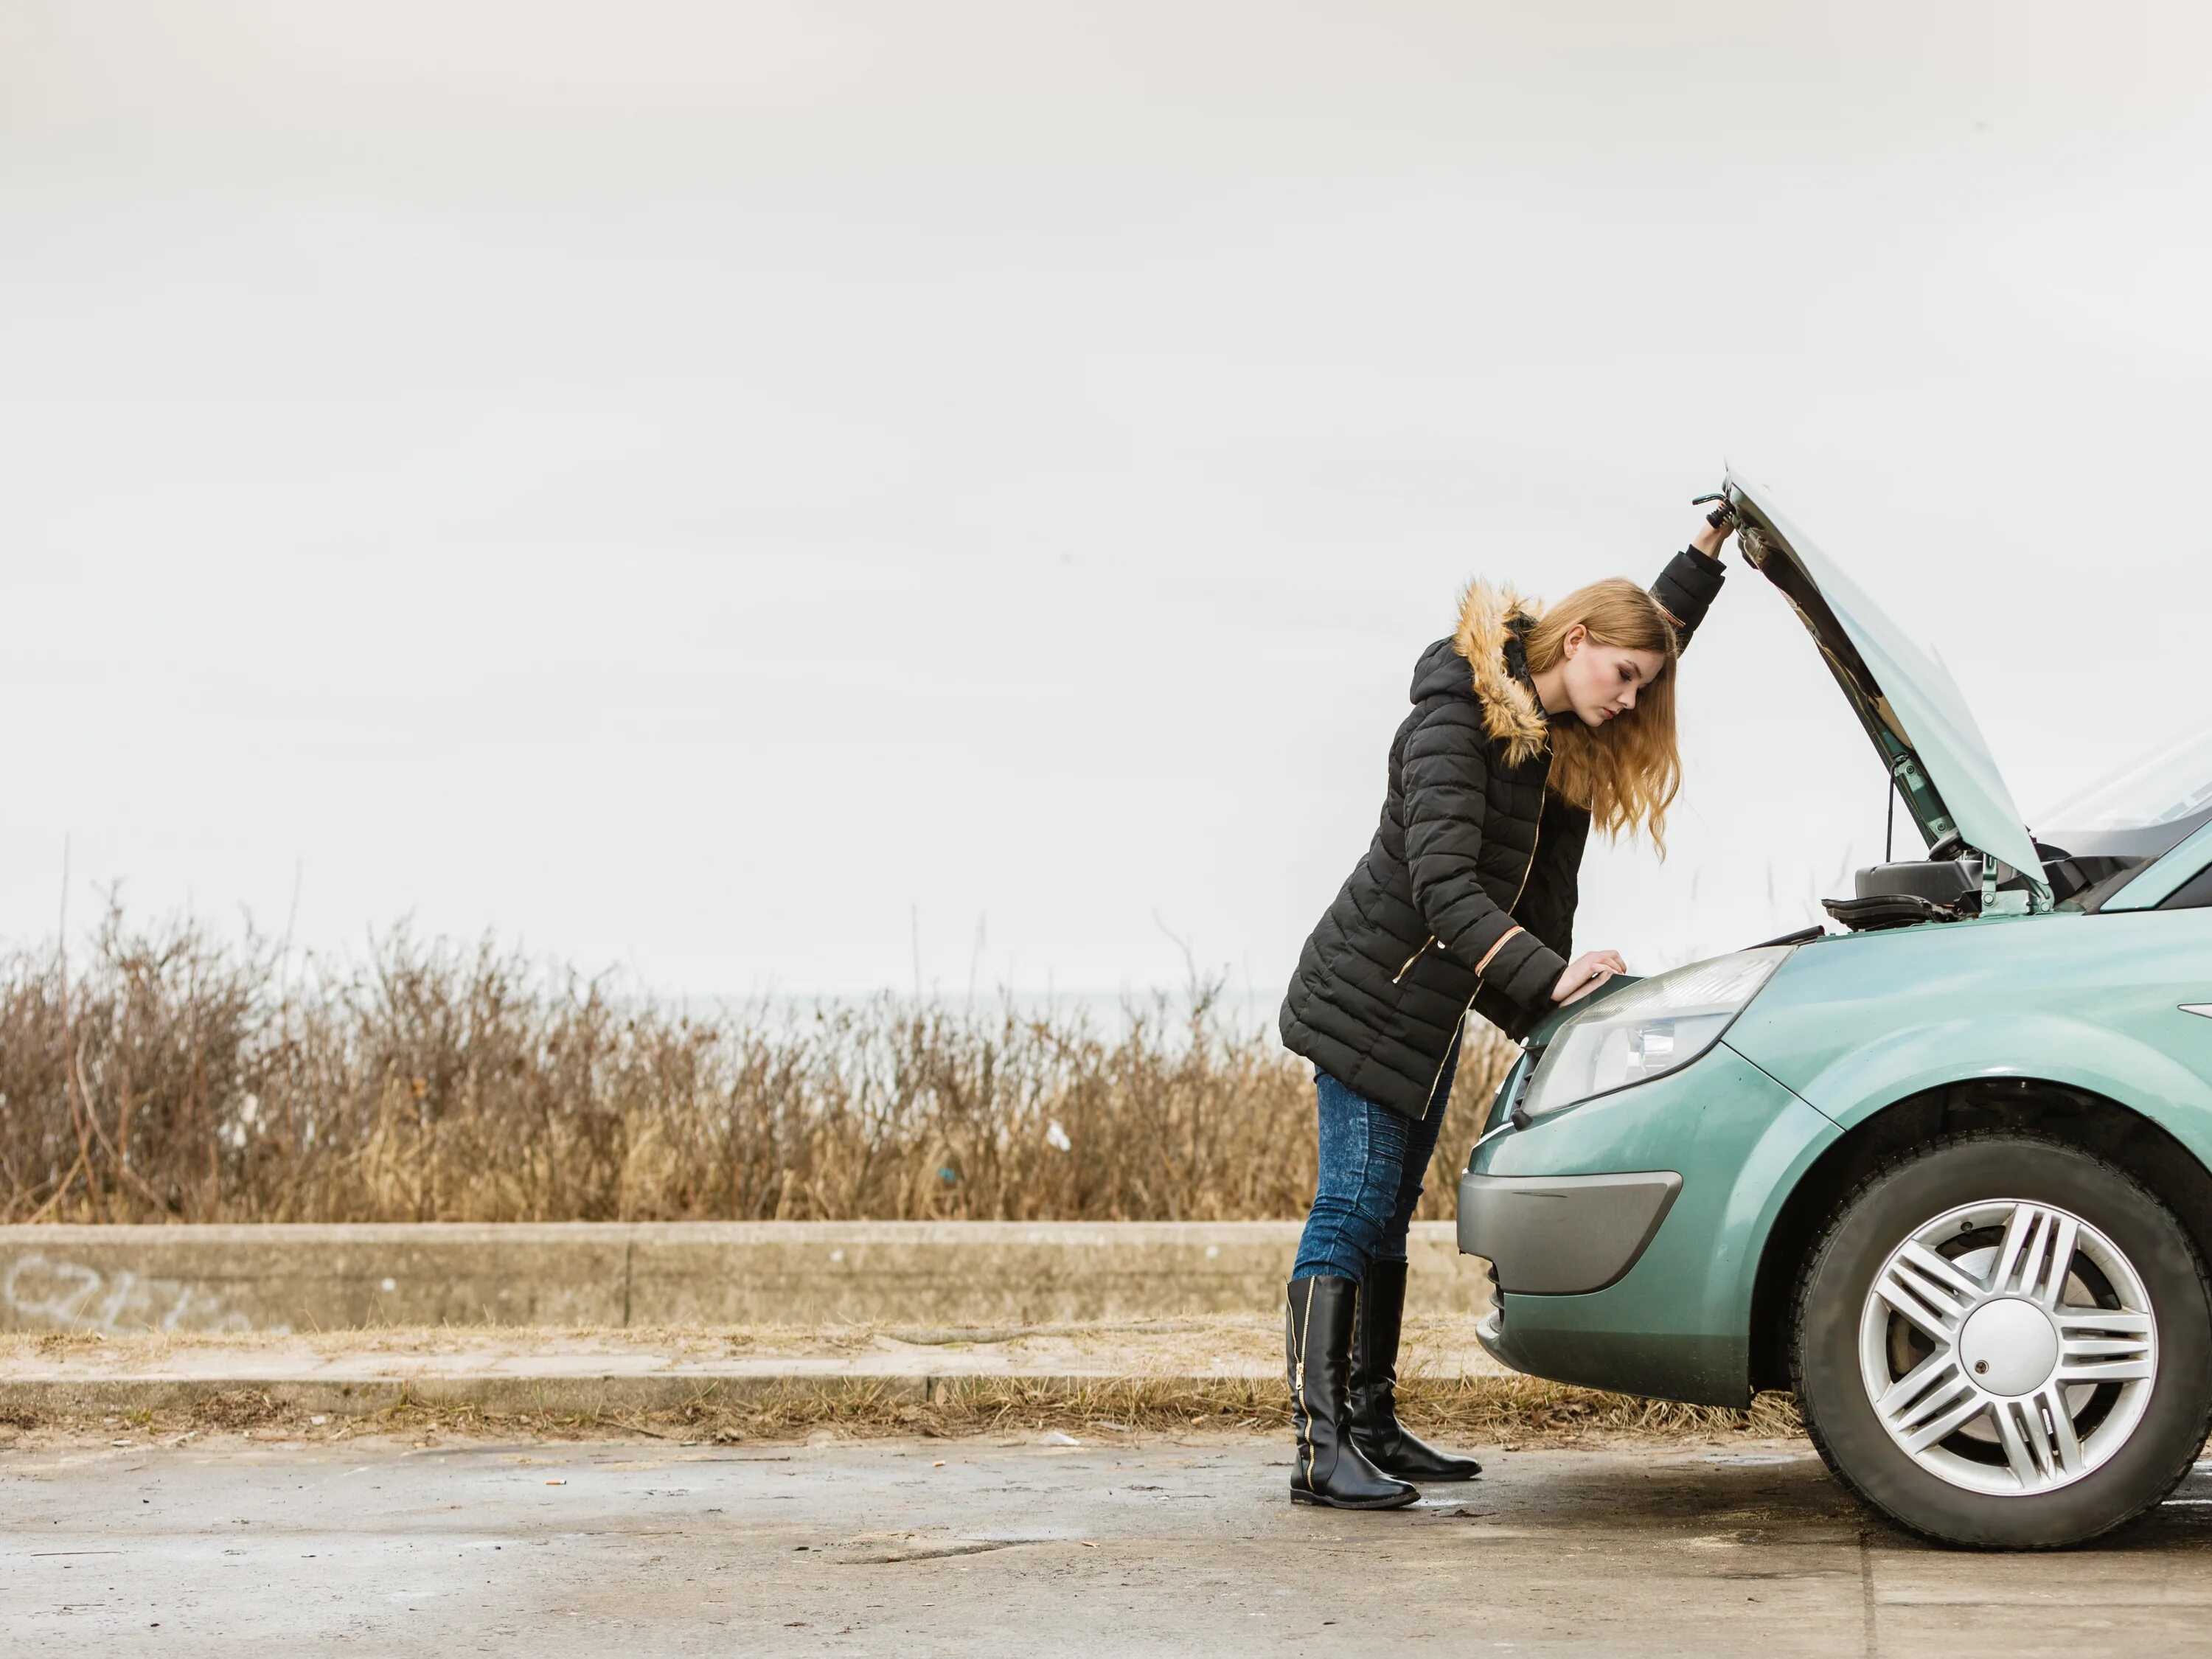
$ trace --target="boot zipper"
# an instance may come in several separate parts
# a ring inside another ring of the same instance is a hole
[[[1299,1413],[1305,1421],[1303,1450],[1306,1459],[1306,1483],[1310,1492],[1313,1490],[1312,1474],[1314,1454],[1310,1413],[1307,1407],[1304,1386],[1305,1359],[1310,1340],[1310,1314],[1314,1291],[1314,1280],[1310,1277],[1306,1281],[1309,1287],[1297,1346],[1294,1383]]]
[[[1542,806],[1540,799],[1539,820],[1532,834],[1531,852],[1522,880],[1508,908],[1509,917],[1518,906],[1533,872],[1534,864],[1540,842],[1540,820]],[[1436,1089],[1441,1079],[1445,1064],[1449,1060],[1456,1044],[1455,1036],[1448,1044],[1431,1081],[1419,1121],[1425,1122],[1428,1111],[1433,1103]],[[1461,1024],[1471,1011],[1482,987],[1484,975],[1478,974],[1474,990],[1470,995],[1461,1017]],[[1547,762],[1545,787],[1547,790],[1555,754]]]
[[[1436,941],[1437,936],[1431,934],[1413,955],[1407,958],[1391,981],[1394,985],[1401,981],[1413,967]]]

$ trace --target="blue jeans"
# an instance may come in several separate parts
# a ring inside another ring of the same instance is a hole
[[[1363,1280],[1371,1261],[1404,1261],[1408,1228],[1437,1141],[1460,1055],[1461,1042],[1456,1036],[1433,1087],[1425,1114],[1418,1123],[1365,1099],[1326,1073],[1316,1072],[1320,1156],[1317,1189],[1293,1264],[1292,1279],[1323,1275]]]

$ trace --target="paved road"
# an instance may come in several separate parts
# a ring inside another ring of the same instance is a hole
[[[2061,1556],[1991,1556],[1931,1550],[1874,1524],[1846,1502],[1802,1445],[1498,1454],[1484,1481],[1392,1516],[1340,1516],[1286,1503],[1285,1448],[1273,1441],[1200,1438],[1078,1446],[968,1441],[687,1449],[657,1443],[412,1448],[384,1441],[281,1446],[252,1442],[0,1452],[0,1652],[20,1654],[453,1653],[582,1654],[1348,1654],[1386,1651],[1742,1655],[2212,1653],[2212,1463],[2199,1468],[2172,1506],[2112,1545]]]

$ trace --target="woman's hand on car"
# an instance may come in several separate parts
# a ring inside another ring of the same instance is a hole
[[[1561,1005],[1571,1003],[1589,994],[1617,974],[1626,974],[1626,962],[1615,950],[1602,950],[1583,953],[1570,963],[1553,989],[1553,1001]]]
[[[1690,544],[1695,550],[1710,556],[1718,556],[1729,537],[1735,532],[1736,525],[1726,502],[1723,501],[1711,506]],[[1717,516],[1720,520],[1717,525],[1713,520]]]

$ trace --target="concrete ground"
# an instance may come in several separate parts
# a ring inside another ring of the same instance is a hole
[[[211,1437],[173,1447],[31,1439],[0,1452],[0,1650],[15,1654],[454,1653],[603,1654],[1346,1654],[1388,1651],[1739,1655],[2212,1653],[2212,1463],[2145,1524],[2103,1546],[2057,1556],[1984,1555],[1933,1549],[1885,1528],[1850,1503],[1800,1441],[1486,1452],[1487,1477],[1393,1515],[1340,1515],[1287,1502],[1287,1444],[1279,1437],[1108,1435],[1079,1443],[1066,1436],[689,1448],[667,1443],[414,1445],[376,1436],[333,1444]]]
[[[930,1376],[1274,1378],[1283,1371],[1283,1325],[1278,1313],[1007,1327],[854,1323],[809,1327],[571,1328],[380,1328],[311,1334],[0,1333],[0,1383],[94,1386],[101,1382],[221,1380],[232,1386],[302,1383],[445,1382],[477,1377],[513,1381],[661,1376],[693,1382],[847,1377],[895,1379]],[[1410,1374],[1507,1375],[1478,1345],[1473,1316],[1413,1316],[1407,1319],[1401,1369]]]

